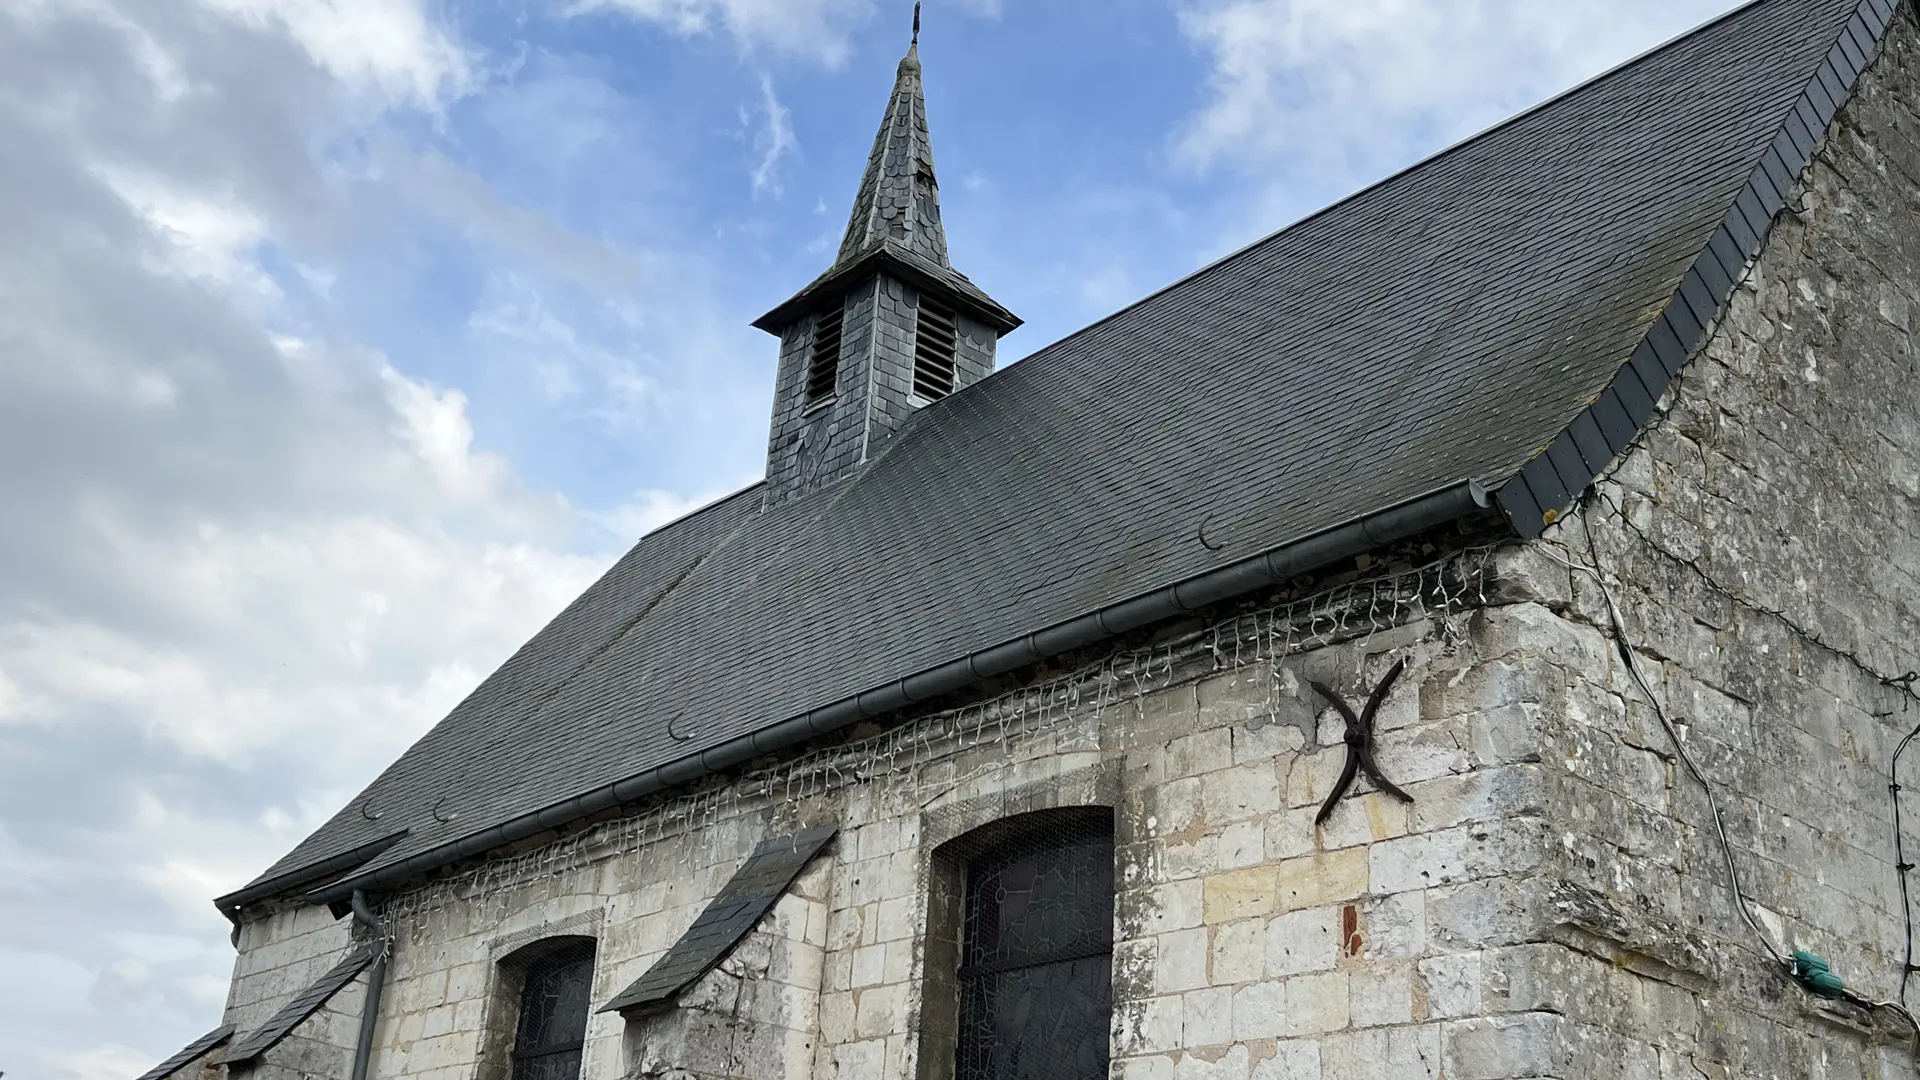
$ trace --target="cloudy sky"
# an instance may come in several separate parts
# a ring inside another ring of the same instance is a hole
[[[908,0],[0,0],[0,1070],[18,1080],[131,1077],[218,1021],[232,954],[210,898],[249,879],[330,813],[643,532],[760,474],[775,350],[747,323],[821,270],[834,249],[908,29]],[[1708,0],[929,0],[923,56],[954,263],[1029,322],[1001,347],[1006,363],[1238,246],[1731,6]]]

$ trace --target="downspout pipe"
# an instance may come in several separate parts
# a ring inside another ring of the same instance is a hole
[[[561,802],[337,882],[307,894],[309,903],[338,905],[357,889],[383,889],[459,860],[478,857],[494,849],[785,750],[865,720],[881,717],[930,699],[953,693],[1044,660],[1276,586],[1337,561],[1488,511],[1492,501],[1487,488],[1472,480],[1462,480],[1250,557],[947,662]]]
[[[385,977],[393,945],[392,936],[387,927],[374,916],[361,889],[354,889],[349,900],[354,920],[369,928],[382,945],[370,968],[351,1072],[351,1080],[367,1080],[375,1030],[384,988]]]

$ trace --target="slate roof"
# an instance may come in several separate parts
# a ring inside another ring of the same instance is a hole
[[[933,156],[916,41],[898,65],[894,90],[873,147],[835,264],[853,262],[863,251],[891,236],[916,254],[938,265],[948,265],[947,242],[940,216]]]
[[[1570,426],[1625,389],[1618,382],[1739,201],[1751,199],[1756,167],[1802,108],[1842,35],[1860,49],[1850,17],[1886,27],[1892,0],[1761,0],[1316,214],[919,412],[858,474],[764,512],[755,487],[649,535],[329,822],[256,881],[257,889],[338,853],[405,829],[360,875],[895,680],[1468,478],[1502,489],[1502,505],[1541,469],[1543,447],[1575,443]]]
[[[723,961],[783,895],[793,881],[838,831],[829,824],[790,835],[765,837],[688,929],[642,976],[609,1001],[599,1012],[634,1010],[644,1012],[670,1005],[674,997]]]
[[[888,268],[922,290],[931,287],[1001,334],[1019,327],[1020,321],[950,265],[940,205],[916,36],[915,42],[897,67],[896,80],[855,199],[841,247],[832,266],[793,297],[755,321],[754,325],[777,335],[800,316],[811,314],[834,289],[865,280],[872,269]]]
[[[321,1008],[374,960],[386,946],[384,942],[371,941],[352,946],[337,964],[292,998],[260,1027],[238,1040],[226,1053],[223,1061],[231,1067],[237,1067],[255,1060],[283,1040]]]
[[[230,1039],[236,1029],[231,1025],[221,1025],[201,1036],[176,1053],[137,1078],[137,1080],[164,1080],[206,1055]]]

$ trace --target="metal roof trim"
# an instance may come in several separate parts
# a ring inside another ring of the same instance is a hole
[[[1765,247],[1770,231],[1790,194],[1780,183],[1795,184],[1816,157],[1819,147],[1876,56],[1900,0],[1862,0],[1798,99],[1788,109],[1779,130],[1734,198],[1725,219],[1686,272],[1647,333],[1621,366],[1612,385],[1496,491],[1497,501],[1517,532],[1528,540],[1539,536],[1570,509],[1611,461],[1595,464],[1578,447],[1598,430],[1616,458],[1625,453],[1651,419],[1658,400],[1672,380],[1709,340],[1711,324],[1723,316],[1731,295]],[[1803,151],[1793,125],[1807,126],[1808,112],[1822,119],[1812,144]],[[1872,48],[1857,67],[1843,44],[1858,47],[1857,36],[1868,35]],[[1726,265],[1729,249],[1745,252],[1747,261],[1737,268]],[[1622,431],[1618,409],[1624,405],[1632,432]]]
[[[352,870],[374,859],[409,835],[410,829],[402,828],[385,836],[293,872],[261,880],[215,899],[214,904],[231,919],[237,918],[239,912],[245,905],[307,887]]]
[[[719,746],[677,760],[371,870],[341,879],[307,894],[308,903],[338,905],[356,890],[379,891],[462,859],[472,858],[612,807],[650,797],[863,720],[894,713],[917,702],[970,687],[991,677],[1193,611],[1191,597],[1206,597],[1218,602],[1279,584],[1339,560],[1490,509],[1493,497],[1478,481],[1464,479],[1260,553],[972,653],[741,736]],[[1230,581],[1235,591],[1228,593],[1221,586]]]

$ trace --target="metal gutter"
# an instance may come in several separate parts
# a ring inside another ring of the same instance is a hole
[[[840,730],[860,721],[881,717],[1053,657],[1277,585],[1340,560],[1476,514],[1492,506],[1489,491],[1476,481],[1463,480],[1282,545],[1262,553],[961,657],[528,814],[307,893],[308,903],[339,905],[358,891],[385,890],[407,879],[662,792]]]
[[[235,925],[235,946],[239,927],[239,910],[246,905],[336,877],[370,861],[408,835],[410,829],[402,828],[390,834],[287,874],[257,882],[215,899],[214,903]]]

